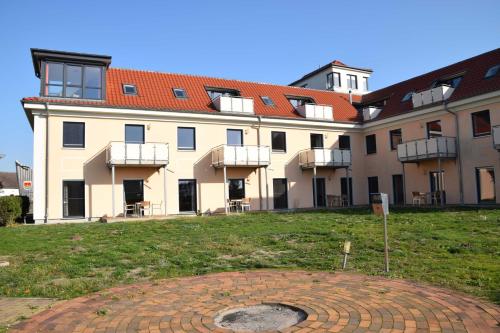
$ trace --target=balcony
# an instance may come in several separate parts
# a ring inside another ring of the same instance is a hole
[[[126,166],[149,167],[159,167],[167,165],[169,161],[169,147],[167,143],[148,143],[140,144],[136,143],[112,142],[106,147],[106,162],[108,166]]]
[[[321,167],[343,168],[351,166],[351,150],[331,149],[310,149],[299,152],[299,166],[304,169],[310,168]]]
[[[333,110],[332,106],[315,104],[305,103],[307,104],[297,106],[296,109],[299,114],[304,117],[308,119],[312,119],[327,120],[333,121]]]
[[[500,125],[498,125],[492,127],[493,140],[494,148],[500,151]]]
[[[403,143],[397,146],[397,152],[399,161],[404,162],[418,162],[424,160],[443,158],[456,158],[456,142],[455,138],[449,137],[435,137],[435,138],[415,140]]]
[[[270,164],[270,146],[258,146],[246,145],[242,146],[224,145],[220,146],[216,147],[212,150],[212,165],[217,168],[229,166],[230,167],[264,167]]]
[[[412,99],[413,107],[416,108],[426,105],[444,101],[450,97],[454,90],[455,89],[448,85],[442,85],[437,87],[430,89],[418,92],[412,94]]]
[[[248,98],[237,96],[219,96],[212,101],[216,109],[221,112],[228,112],[246,114],[254,114],[254,101],[252,98]]]
[[[363,108],[363,117],[364,121],[372,120],[378,116],[382,110],[382,109],[383,108],[370,106],[368,107]]]

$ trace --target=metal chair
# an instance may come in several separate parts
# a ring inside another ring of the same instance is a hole
[[[151,208],[150,201],[143,201],[139,203],[139,216],[146,216],[146,211],[148,211],[148,216],[151,216]]]
[[[134,215],[135,211],[135,204],[127,204],[125,200],[124,203],[124,212],[123,214],[125,218],[127,217],[129,210],[132,214],[129,215]]]
[[[151,203],[150,210],[151,208],[151,215],[154,215],[156,209],[159,209],[161,214],[162,210],[163,201],[160,201],[160,203]]]
[[[423,202],[425,205],[425,194],[420,193],[422,192],[417,192],[416,191],[412,192],[412,204],[414,205],[416,204],[421,205]]]
[[[242,212],[244,212],[246,208],[249,212],[251,208],[251,199],[249,198],[243,198],[241,204],[241,208]]]

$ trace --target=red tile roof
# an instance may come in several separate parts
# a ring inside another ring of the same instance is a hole
[[[387,99],[386,104],[376,120],[382,119],[414,111],[412,104],[411,98],[405,102],[400,102],[408,92],[415,92],[430,89],[434,81],[463,73],[463,79],[447,101],[451,102],[495,91],[500,90],[500,73],[493,77],[485,79],[484,76],[488,69],[496,65],[500,64],[500,48],[482,54],[436,70],[384,88],[362,96],[362,104],[367,106],[380,100]]]
[[[48,101],[55,104],[86,105],[92,105],[125,108],[186,111],[217,112],[211,104],[211,100],[204,87],[215,87],[237,89],[242,97],[253,97],[255,115],[274,117],[302,118],[287,99],[285,95],[312,97],[317,104],[333,105],[334,121],[347,122],[353,122],[358,120],[357,110],[350,104],[348,95],[335,92],[269,84],[249,82],[208,77],[113,68],[107,70],[106,79],[107,94],[105,101],[71,100],[37,97],[24,98],[23,101]],[[136,84],[138,94],[135,96],[122,94],[122,84]],[[184,88],[188,96],[187,100],[175,98],[172,88]],[[266,106],[259,96],[269,96],[276,106]],[[359,97],[353,96],[353,101],[360,101]]]

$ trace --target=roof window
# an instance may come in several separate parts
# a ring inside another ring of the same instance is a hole
[[[137,89],[135,85],[129,84],[124,84],[123,87],[123,93],[126,95],[137,95]]]
[[[415,91],[411,91],[406,94],[404,96],[401,101],[401,102],[405,102],[411,99],[414,92]]]
[[[489,68],[484,77],[486,79],[493,77],[500,71],[500,64],[494,66],[490,68]]]
[[[265,105],[270,106],[274,106],[274,103],[270,97],[266,96],[261,96],[261,98]]]
[[[173,92],[176,98],[180,99],[184,99],[188,98],[186,91],[182,88],[173,88]]]

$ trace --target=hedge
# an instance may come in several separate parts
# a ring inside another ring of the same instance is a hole
[[[4,196],[0,198],[0,225],[9,225],[15,223],[17,219],[21,218],[24,215],[26,215],[29,209],[29,201],[27,197],[17,196]]]

